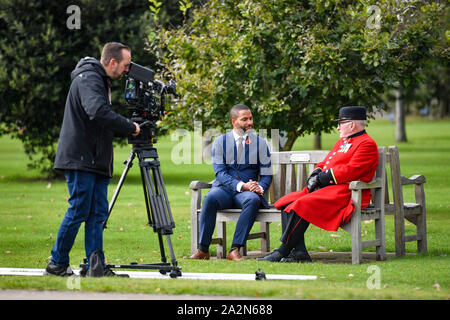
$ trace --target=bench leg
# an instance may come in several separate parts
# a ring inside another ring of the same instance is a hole
[[[217,245],[217,258],[219,259],[226,258],[227,251],[226,236],[226,222],[218,222],[217,229],[217,238],[221,239]]]
[[[417,225],[416,223],[417,230],[417,234],[419,238],[417,244],[418,248],[418,252],[421,253],[427,252],[427,242],[426,219],[426,215],[425,196],[423,183],[419,185],[415,185],[414,190],[415,188],[415,194],[416,202],[421,204],[422,208],[422,213],[417,216]]]
[[[375,229],[376,239],[380,239],[380,245],[376,247],[376,259],[380,261],[382,261],[386,260],[386,256],[385,237],[385,226],[384,215],[382,214],[379,219],[375,219]]]
[[[245,243],[243,247],[241,247],[239,253],[240,251],[241,256],[247,256],[247,244]]]
[[[417,226],[416,224],[417,234],[419,238],[417,242],[417,248],[419,253],[423,253],[427,252],[427,242],[426,221],[426,217],[424,213],[422,214],[417,216]],[[426,209],[422,210],[425,211],[425,210]]]
[[[191,254],[195,254],[196,253],[198,248],[199,234],[199,215],[196,209],[191,214]]]
[[[404,256],[406,251],[405,240],[404,219],[404,214],[403,209],[400,209],[396,207],[394,216],[395,232],[395,240],[396,256],[399,257]]]
[[[265,237],[262,237],[261,240],[261,251],[264,252],[270,252],[270,222],[261,222],[260,225],[260,231],[265,233]]]
[[[352,264],[360,264],[362,259],[362,252],[361,229],[361,221],[360,212],[359,210],[355,210],[351,219],[351,226],[352,248]]]

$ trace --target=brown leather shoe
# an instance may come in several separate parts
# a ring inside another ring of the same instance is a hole
[[[243,260],[243,259],[239,252],[239,249],[234,249],[233,251],[229,252],[226,258],[226,259],[234,261],[239,261]]]
[[[198,250],[197,251],[197,252],[189,257],[188,259],[210,260],[210,256],[209,252],[207,253],[202,252],[204,251]]]

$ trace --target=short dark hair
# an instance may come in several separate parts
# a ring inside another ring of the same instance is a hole
[[[124,49],[130,51],[132,50],[127,46],[123,44],[116,42],[109,42],[104,45],[101,55],[101,63],[105,65],[109,64],[110,60],[113,59],[120,63],[122,59],[122,50]]]
[[[243,104],[237,104],[233,106],[230,111],[230,115],[231,119],[235,119],[239,114],[239,112],[243,110],[247,110],[251,111],[249,107]]]

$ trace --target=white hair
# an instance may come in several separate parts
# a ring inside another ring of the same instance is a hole
[[[367,121],[365,120],[353,120],[355,123],[356,124],[359,126],[363,127],[364,128],[366,127]]]

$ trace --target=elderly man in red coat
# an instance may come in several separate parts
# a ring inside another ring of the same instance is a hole
[[[304,234],[310,223],[329,231],[335,231],[341,226],[348,222],[354,210],[354,206],[349,188],[349,182],[356,180],[370,182],[374,177],[378,161],[378,149],[376,143],[365,131],[366,119],[366,107],[350,106],[339,109],[338,128],[340,138],[322,162],[319,162],[307,181],[307,186],[303,190],[291,193],[281,198],[274,204],[276,208],[282,210],[282,222],[283,234],[281,238],[282,245],[270,254],[257,260],[291,262],[307,262],[311,261],[304,242]],[[362,209],[368,206],[371,198],[370,190],[363,190],[362,195]]]

